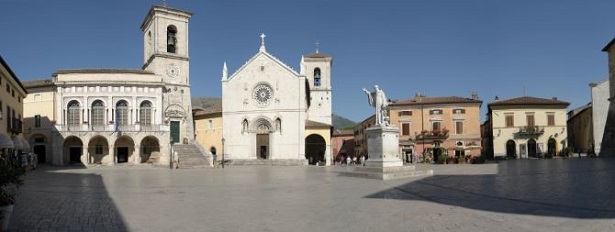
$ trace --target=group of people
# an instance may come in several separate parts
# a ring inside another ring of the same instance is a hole
[[[349,156],[351,155],[346,156],[342,155],[335,161],[339,162],[340,165],[345,166],[352,166],[363,165],[364,167],[366,158],[364,155],[359,156],[359,158],[355,157],[357,156]]]
[[[21,152],[21,153],[15,151],[8,153],[0,154],[0,162],[8,164],[14,167],[24,169],[22,170],[27,171],[31,169],[35,169],[38,163],[38,158],[36,154],[30,153]]]

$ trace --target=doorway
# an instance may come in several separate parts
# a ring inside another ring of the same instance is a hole
[[[117,162],[119,163],[123,163],[128,162],[128,147],[117,147]]]
[[[556,152],[556,140],[552,138],[551,137],[548,141],[547,150],[548,155],[551,157],[555,156]]]
[[[33,148],[33,153],[37,155],[38,163],[46,163],[46,149],[45,145],[35,145]]]
[[[528,156],[531,157],[538,158],[537,155],[537,148],[536,141],[534,139],[530,139],[529,141],[528,139],[528,147],[527,145],[528,152]]]
[[[269,149],[269,134],[257,134],[256,155],[258,160],[259,159],[269,159],[269,153],[268,155]]]
[[[179,143],[180,139],[180,122],[178,121],[171,121],[170,124],[170,129],[171,143]]]
[[[69,150],[69,160],[71,164],[76,163],[81,163],[80,157],[81,157],[82,152],[82,148],[80,147],[70,147]]]
[[[511,140],[508,140],[506,144],[506,155],[508,159],[516,159],[516,145],[515,141]]]

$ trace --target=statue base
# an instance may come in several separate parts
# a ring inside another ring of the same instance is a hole
[[[368,158],[365,163],[364,167],[356,167],[353,171],[343,172],[340,175],[347,176],[384,180],[433,175],[433,170],[415,170],[415,166],[404,166],[399,149],[399,129],[392,127],[379,125],[366,129],[368,139]]]

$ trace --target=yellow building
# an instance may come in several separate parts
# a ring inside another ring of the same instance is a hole
[[[592,108],[593,110],[592,103],[587,104],[572,110],[568,112],[567,131],[568,129],[568,146],[572,148],[572,152],[577,153],[583,153],[587,155],[595,155],[594,144],[593,121]]]
[[[1,56],[0,57],[0,152],[1,160],[7,160],[10,154],[18,155],[22,152],[30,152],[30,146],[26,140],[24,140],[22,135],[23,129],[22,125],[23,109],[23,100],[27,93],[21,82]]]
[[[359,123],[353,128],[354,134],[355,143],[354,156],[356,157],[367,156],[368,151],[367,140],[367,134],[365,133],[366,129],[370,127],[375,124],[376,119],[374,114],[363,121]]]
[[[194,106],[193,109],[193,114],[195,129],[195,138],[197,142],[202,148],[203,150],[212,154],[224,154],[224,148],[222,142],[222,129],[223,127],[222,110],[220,107],[214,108],[206,108]],[[221,159],[221,156],[218,156],[218,159]]]
[[[23,83],[29,94],[23,99],[24,111],[24,137],[28,140],[32,147],[33,152],[37,155],[39,163],[52,163],[52,141],[50,141],[52,137],[51,133],[57,120],[54,112],[55,98],[54,90],[56,86],[53,83],[51,79],[46,79],[42,80],[26,81]]]
[[[496,100],[488,104],[488,117],[485,123],[486,132],[485,136],[488,156],[495,158],[521,158],[551,156],[555,155],[566,146],[567,138],[566,109],[570,103],[555,99],[547,99],[525,96],[503,100]]]
[[[459,97],[455,96],[445,97],[428,97],[418,94],[413,98],[398,101],[389,105],[389,114],[391,125],[400,128],[400,145],[404,160],[409,160],[412,153],[424,154],[429,153],[436,155],[443,150],[434,148],[440,147],[447,151],[449,156],[458,155],[469,155],[476,156],[480,155],[481,134],[480,133],[480,109],[482,101],[478,99],[478,95],[474,92],[470,98]]]

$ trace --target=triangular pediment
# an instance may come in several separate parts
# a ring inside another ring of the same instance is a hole
[[[267,60],[276,64],[284,69],[294,76],[300,76],[300,74],[292,68],[281,61],[272,55],[265,51],[259,51],[243,65],[232,74],[227,80],[232,81],[237,76],[241,74],[244,69],[245,69],[255,62],[261,57],[265,58]]]

